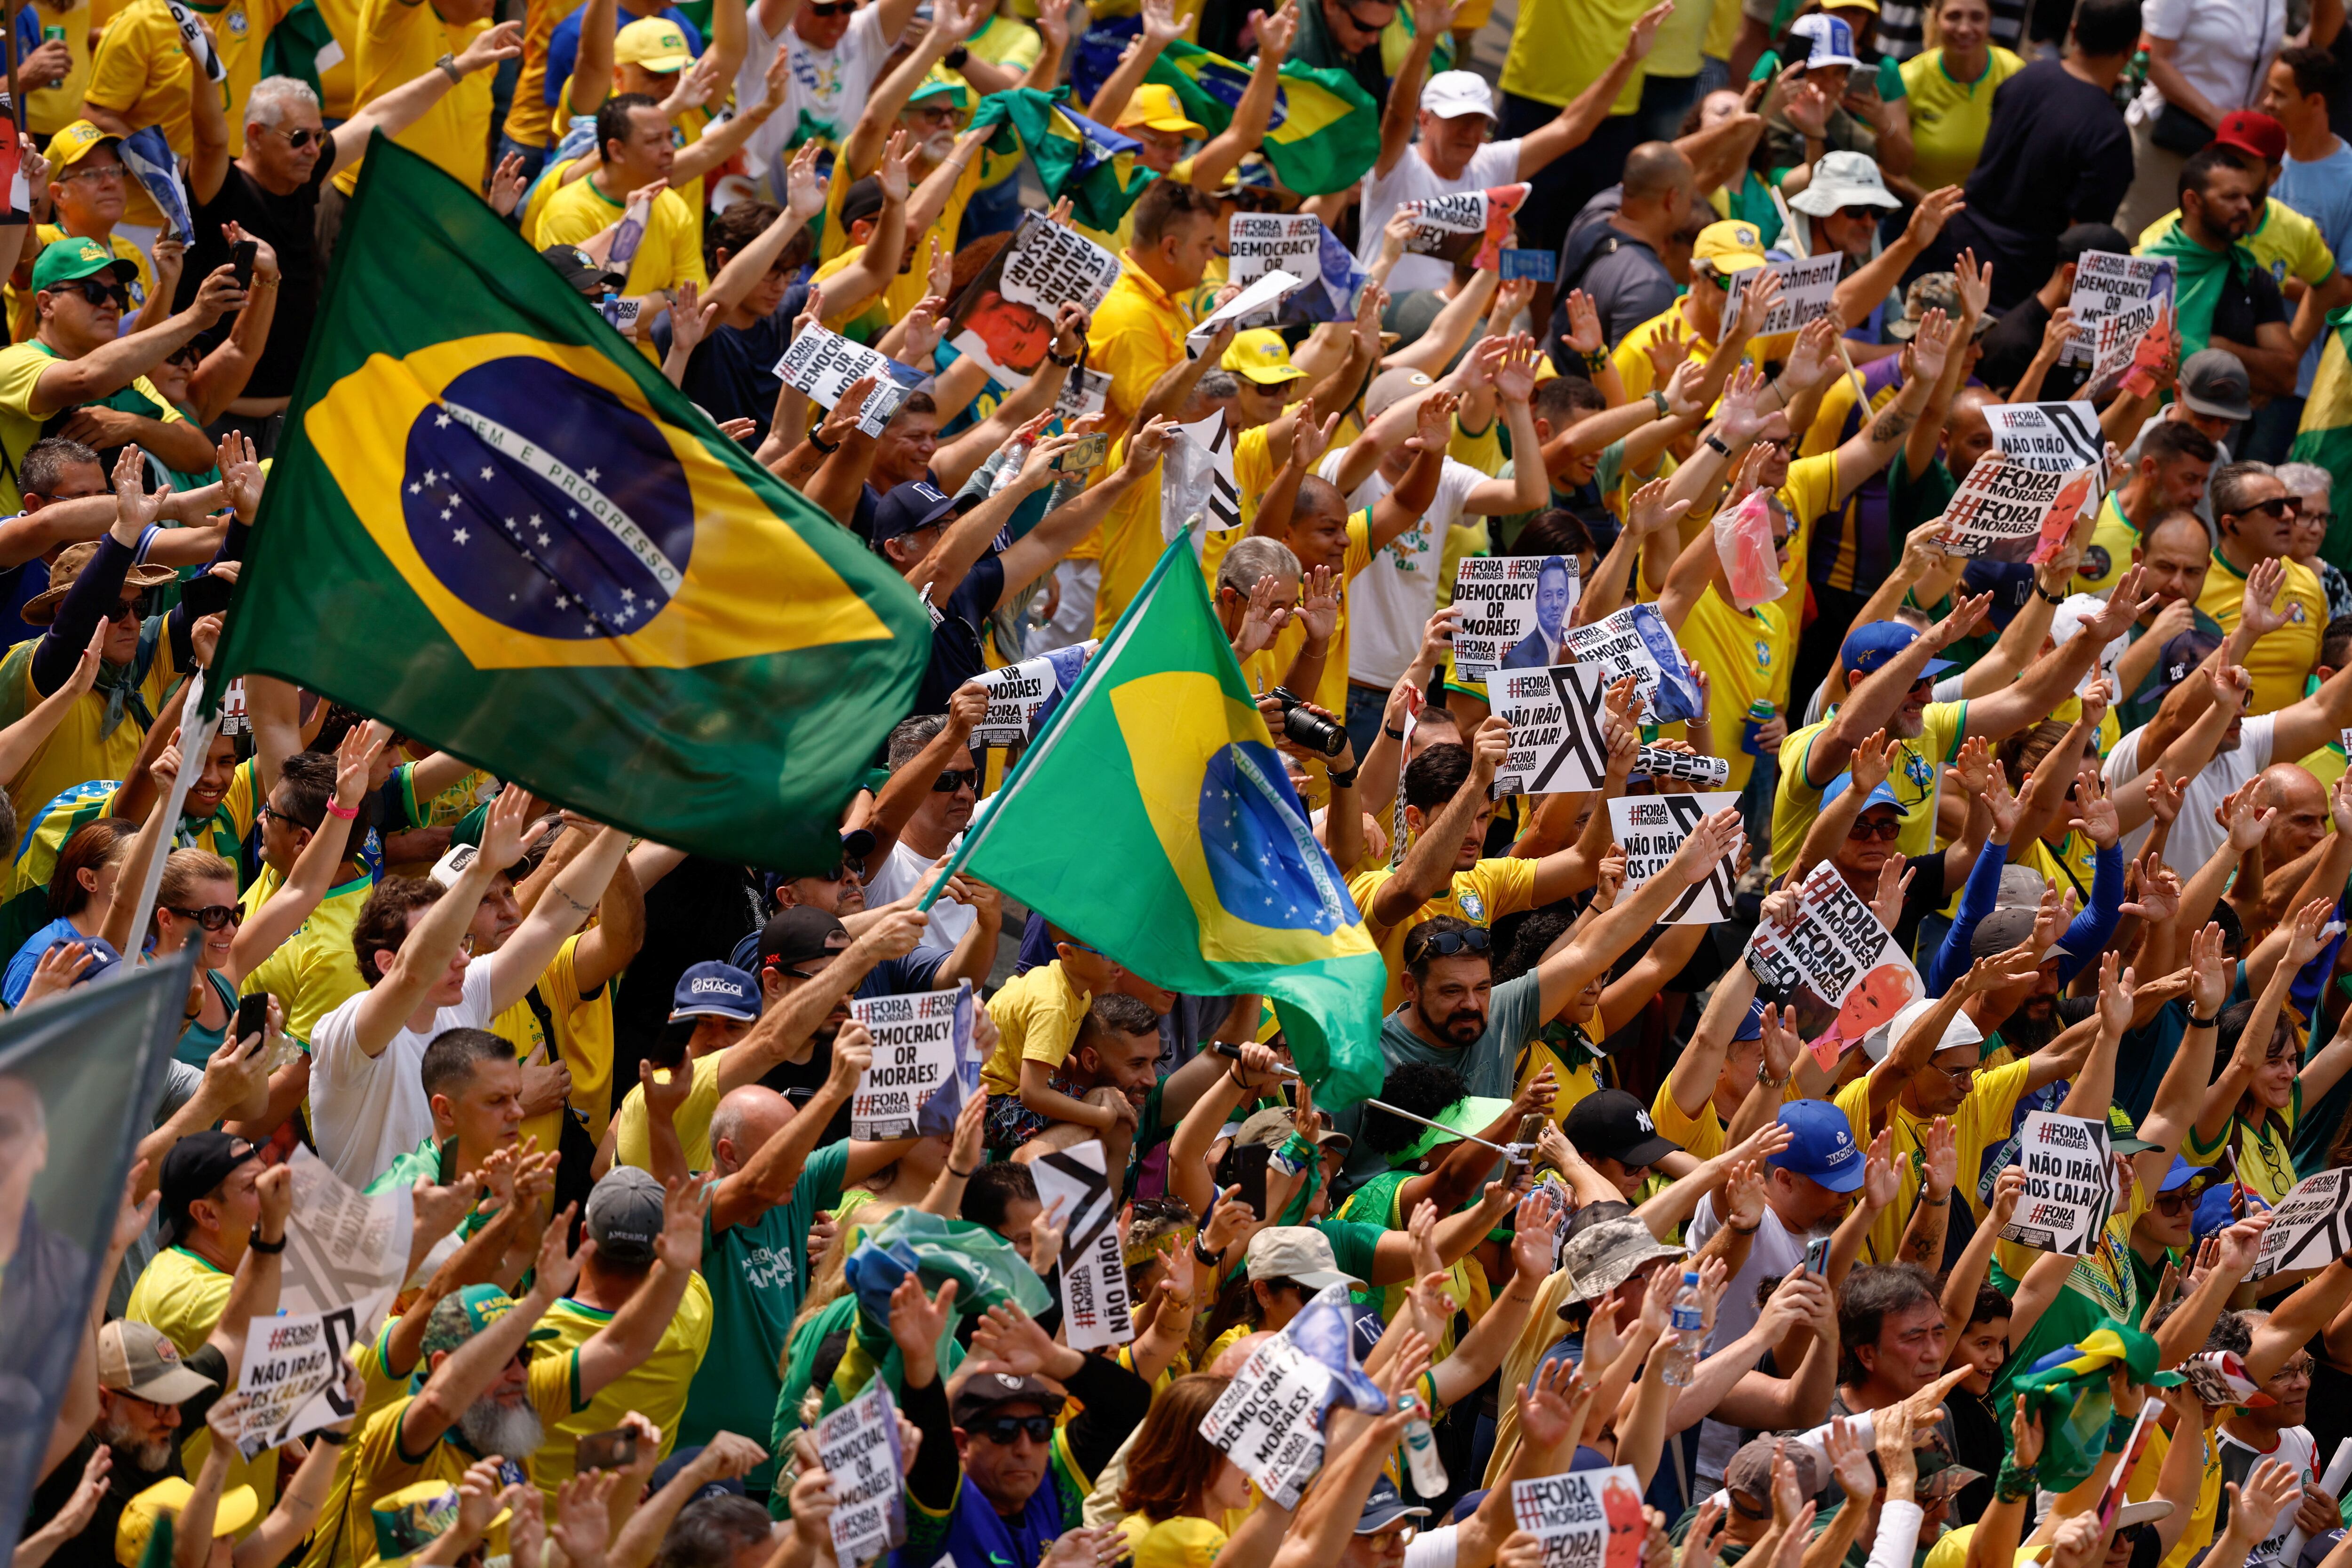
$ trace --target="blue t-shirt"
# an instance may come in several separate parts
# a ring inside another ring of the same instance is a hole
[[[88,940],[69,919],[60,918],[50,921],[29,937],[6,964],[5,973],[0,973],[0,1001],[12,1009],[17,1006],[28,988],[40,959],[54,945]]]
[[[547,74],[543,90],[545,103],[552,109],[573,71],[586,8],[584,5],[558,24],[548,46]],[[673,5],[655,14],[681,28],[689,52],[698,57],[704,47],[703,36],[684,12]],[[615,6],[614,35],[628,23],[643,19],[625,6]]]
[[[2315,224],[2341,269],[2352,241],[2352,147],[2339,140],[2334,152],[2325,158],[2306,162],[2287,157],[2270,194]],[[2297,395],[2307,395],[2328,334],[2322,333],[2306,351],[2297,371]]]

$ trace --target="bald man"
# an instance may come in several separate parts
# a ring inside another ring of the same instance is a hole
[[[2198,606],[2211,562],[2208,529],[2189,501],[2157,512],[2148,525],[2131,533],[2130,564],[2143,569],[2142,593],[2158,602],[2128,632],[2130,645],[2116,662],[2117,688],[2122,695],[2114,710],[2123,730],[2136,729],[2154,719],[2166,694],[2203,663],[2224,641],[2223,628]]]
[[[2281,762],[2265,768],[2254,781],[2257,807],[2277,810],[2263,843],[2263,863],[2273,876],[2285,872],[2326,837],[2330,810],[2327,792],[2317,779],[2298,762]],[[2308,867],[2296,867],[2288,890],[2299,884]]]
[[[1630,329],[1664,312],[1677,297],[1682,283],[1665,259],[1677,232],[1683,230],[1693,199],[1694,172],[1689,161],[1671,142],[1656,141],[1639,144],[1626,159],[1622,184],[1599,193],[1580,212],[1562,247],[1553,330],[1563,341],[1570,331],[1566,302],[1570,290],[1580,287],[1595,300],[1607,344],[1612,348]],[[1556,352],[1569,358],[1575,353],[1563,346]],[[1688,240],[1680,247],[1685,268]],[[1582,375],[1582,365],[1561,367]]]

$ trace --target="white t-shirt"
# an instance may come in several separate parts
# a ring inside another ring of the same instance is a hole
[[[2279,1430],[2275,1448],[2263,1450],[2222,1428],[2215,1432],[2216,1451],[2223,1481],[2242,1487],[2255,1466],[2263,1458],[2273,1458],[2291,1466],[2301,1482],[2317,1486],[2322,1474],[2315,1438],[2306,1427],[2295,1426]],[[2298,1494],[2280,1509],[2261,1541],[2247,1553],[2247,1568],[2260,1568],[2278,1562],[2303,1500]],[[2217,1532],[2229,1522],[2227,1512],[2217,1515],[2215,1526]],[[2228,1507],[2228,1495],[2223,1493],[2223,1505]]]
[[[2151,37],[2177,42],[2179,48],[2173,63],[2190,85],[2224,113],[2260,106],[2266,61],[2282,45],[2287,0],[2145,0],[2142,30]]]
[[[420,1031],[403,1027],[384,1051],[371,1059],[357,1042],[357,1013],[368,992],[353,995],[325,1015],[312,1030],[310,1097],[313,1134],[318,1151],[340,1178],[362,1187],[433,1133],[432,1116],[421,1080],[421,1060],[429,1043],[445,1030],[457,1028],[487,1029],[498,1011],[492,1004],[492,964],[476,960],[466,970],[460,1001],[437,1011],[429,1028]]]
[[[1713,1330],[1704,1348],[1709,1355],[1746,1335],[1755,1325],[1761,1312],[1755,1294],[1761,1281],[1787,1275],[1801,1267],[1809,1237],[1788,1229],[1768,1204],[1741,1270],[1727,1283],[1717,1307]],[[1725,1467],[1736,1452],[1740,1439],[1738,1428],[1708,1417],[1703,1421],[1695,1469],[1698,1476],[1710,1482],[1719,1482]],[[1694,1252],[1722,1226],[1709,1195],[1700,1199],[1685,1233]]]
[[[2219,755],[2187,784],[2179,812],[2168,839],[2165,853],[2167,862],[2190,875],[2222,844],[2226,834],[2213,816],[2225,798],[2272,765],[2275,714],[2247,717],[2242,721],[2240,745]],[[2157,760],[2138,756],[2145,727],[2123,735],[2106,758],[2103,776],[2115,787],[2129,781]],[[2153,827],[2153,819],[2123,837],[2122,848],[2126,861],[2138,857]]]
[[[792,143],[804,114],[815,125],[834,128],[826,140],[837,147],[849,138],[888,53],[888,41],[883,37],[878,6],[867,4],[857,11],[838,44],[829,51],[814,49],[788,22],[781,37],[762,30],[757,4],[750,7],[747,49],[734,89],[738,104],[756,103],[764,96],[766,74],[779,46],[789,49],[787,96],[778,111],[753,131],[744,145],[747,170],[755,183],[761,183]],[[784,195],[780,174],[771,197],[781,204]]]
[[[1418,651],[1427,619],[1434,612],[1448,530],[1462,521],[1469,494],[1488,477],[1480,470],[1449,457],[1444,461],[1434,502],[1424,515],[1374,555],[1369,566],[1349,586],[1349,679],[1386,690],[1400,679]],[[1346,499],[1350,513],[1373,507],[1394,487],[1376,471]],[[1328,453],[1318,468],[1320,477],[1335,480],[1347,456],[1344,447]]]
[[[866,885],[865,894],[868,907],[878,906],[906,895],[925,883],[928,875],[940,862],[938,857],[927,857],[914,851],[903,837],[896,841],[887,857]],[[942,898],[931,905],[922,943],[952,951],[976,922],[976,914],[967,905]],[[951,856],[961,842],[961,833],[950,841],[947,853]]]
[[[1386,177],[1368,172],[1364,183],[1360,225],[1360,262],[1368,268],[1380,254],[1383,229],[1395,210],[1404,203],[1512,183],[1517,180],[1519,140],[1485,143],[1470,159],[1460,177],[1449,180],[1440,175],[1427,162],[1418,143],[1407,149]],[[1453,280],[1453,265],[1431,256],[1409,254],[1402,257],[1387,281],[1391,296],[1413,289],[1442,289]]]
[[[1406,1546],[1402,1568],[1454,1568],[1457,1556],[1458,1526],[1450,1524],[1433,1529],[1416,1531]]]

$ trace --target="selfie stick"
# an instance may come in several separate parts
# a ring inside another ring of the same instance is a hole
[[[1451,1134],[1463,1140],[1487,1147],[1511,1160],[1528,1164],[1526,1145],[1496,1144],[1367,1096],[1361,1103],[1429,1128]],[[1230,1042],[1217,1041],[1208,1048],[1214,1053],[1237,1061],[1240,1056],[1240,1046]],[[1272,1071],[1285,1077],[1296,1080],[1301,1076],[1296,1070],[1276,1062]]]

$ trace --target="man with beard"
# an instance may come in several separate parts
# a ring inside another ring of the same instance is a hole
[[[589,1247],[571,1250],[569,1207],[548,1227],[535,1260],[530,1290],[519,1301],[491,1284],[470,1285],[434,1305],[422,1340],[426,1377],[420,1392],[394,1399],[373,1415],[351,1441],[352,1461],[329,1504],[328,1516],[341,1519],[346,1541],[373,1540],[373,1505],[378,1499],[424,1480],[457,1485],[476,1459],[497,1458],[509,1479],[527,1481],[550,1428],[654,1354],[698,1266],[708,1194],[707,1177],[690,1177],[667,1188],[647,1277],[626,1303],[581,1343],[560,1353],[532,1354],[531,1343],[553,1336],[540,1322],[574,1283]]]
[[[2105,592],[2127,559],[2133,559],[2158,523],[2175,511],[2196,511],[2220,453],[2216,442],[2187,421],[2168,420],[2151,423],[2140,443],[2128,479],[2105,497],[2073,585],[2076,592]]]
[[[2215,141],[2193,155],[2181,166],[2178,183],[2180,220],[2175,227],[2140,246],[2137,254],[2171,258],[2178,268],[2177,297],[2183,306],[2174,321],[2184,357],[2210,348],[2230,352],[2242,363],[2258,400],[2293,396],[2299,357],[2278,285],[2242,244],[2264,213],[2265,170],[2247,152]]]
[[[848,1002],[866,976],[884,961],[908,954],[921,931],[923,916],[910,909],[896,912],[853,941],[839,920],[810,907],[784,910],[769,921],[760,936],[758,971],[762,997],[761,1023],[740,1043],[721,1055],[721,1095],[743,1082],[758,1082],[784,1094],[797,1107],[808,1104],[825,1083],[831,1072],[835,1035],[849,1020]],[[836,1142],[849,1135],[848,1106],[845,1100],[829,1117],[823,1142]]]

